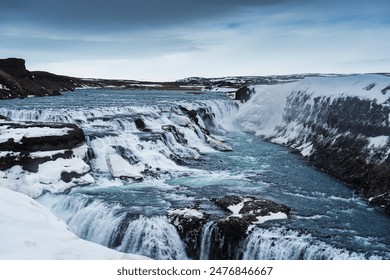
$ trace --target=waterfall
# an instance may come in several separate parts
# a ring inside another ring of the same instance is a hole
[[[352,253],[344,249],[339,249],[318,240],[315,240],[310,234],[302,233],[296,230],[283,228],[272,228],[268,229],[264,228],[257,228],[248,236],[242,249],[243,253],[243,259],[250,260],[262,259],[269,260],[301,260],[305,259],[310,260],[350,259],[365,259],[365,256],[354,252]]]
[[[166,217],[160,216],[154,216],[152,217],[141,217],[138,219],[131,222],[126,231],[125,236],[121,244],[117,249],[120,251],[144,255],[153,258],[161,260],[178,259],[187,259],[184,246],[174,226],[170,224]]]
[[[200,251],[200,259],[203,260],[207,260],[209,259],[211,247],[212,237],[215,233],[215,222],[211,221],[204,225],[202,232],[201,244]]]
[[[110,205],[95,197],[88,196],[83,194],[76,193],[69,195],[43,195],[38,201],[50,209],[58,217],[65,221],[73,232],[81,238],[124,252],[144,255],[152,258],[164,260],[175,259],[187,259],[184,246],[174,226],[170,224],[167,218],[163,216],[158,216],[148,217],[140,216],[135,213],[128,213],[123,207],[118,204]]]

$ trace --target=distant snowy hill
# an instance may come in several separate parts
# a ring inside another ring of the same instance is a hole
[[[250,91],[254,93],[248,102],[241,105],[237,118],[244,130],[263,137],[271,142],[287,146],[297,151],[316,166],[323,169],[331,175],[347,183],[359,188],[363,194],[375,204],[383,207],[390,211],[390,90],[390,77],[378,74],[318,77],[308,77],[294,82],[270,85],[259,85],[251,87]]]

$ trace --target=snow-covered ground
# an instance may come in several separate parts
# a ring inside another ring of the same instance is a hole
[[[91,242],[80,239],[69,230],[64,222],[55,217],[49,210],[25,195],[0,187],[0,259],[42,259],[46,260],[51,259],[66,259],[70,260],[81,259],[147,259],[142,256],[121,253]]]
[[[65,127],[63,128],[41,127],[33,127],[25,128],[27,127],[19,128],[14,128],[10,129],[9,125],[2,125],[0,128],[0,143],[5,142],[12,138],[15,142],[19,142],[23,137],[30,138],[35,137],[56,136],[60,136],[66,134],[73,129]]]

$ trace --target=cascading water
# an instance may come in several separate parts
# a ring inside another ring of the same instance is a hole
[[[283,227],[281,228],[270,228],[268,229],[258,228],[248,236],[242,249],[243,255],[243,259],[250,260],[262,259],[273,260],[319,260],[342,259],[365,259],[365,255],[361,254],[348,252],[348,250],[336,248],[325,243],[314,239],[310,234],[304,233],[294,230],[288,230]]]
[[[204,227],[202,231],[201,245],[200,250],[200,259],[203,260],[208,260],[210,255],[211,243],[211,239],[214,233],[215,229],[215,222],[211,221],[212,222],[208,222]]]
[[[72,196],[67,196],[63,195],[55,197],[48,195],[41,198],[40,202],[47,206],[59,217],[66,222],[72,231],[79,236],[83,238],[123,252],[138,254],[147,256],[157,259],[187,259],[183,244],[174,226],[168,222],[167,218],[163,216],[159,216],[147,217],[128,212],[119,204],[113,205],[109,205],[100,199],[96,198],[95,199],[81,194],[77,194]]]
[[[222,95],[205,94],[198,96],[156,91],[81,90],[58,97],[31,98],[20,100],[8,100],[0,108],[0,114],[15,120],[75,123],[84,129],[89,150],[88,162],[95,182],[88,186],[79,186],[63,194],[46,194],[37,199],[67,223],[70,229],[81,237],[121,251],[141,254],[158,259],[187,259],[190,254],[184,240],[180,240],[178,228],[168,217],[169,210],[193,208],[208,217],[201,224],[196,254],[201,260],[215,257],[214,248],[219,248],[222,241],[216,238],[218,220],[225,219],[228,214],[217,208],[213,201],[225,195],[240,195],[261,197],[288,205],[293,210],[290,219],[270,221],[263,225],[256,225],[238,244],[236,257],[246,259],[339,259],[390,258],[389,219],[379,211],[372,209],[362,200],[356,197],[351,189],[313,169],[295,155],[281,147],[266,143],[250,135],[236,131],[235,115],[239,109],[237,104]],[[234,150],[227,153],[218,152],[227,144]],[[214,142],[207,137],[213,137]]]

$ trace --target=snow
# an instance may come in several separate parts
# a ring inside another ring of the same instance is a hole
[[[206,141],[215,149],[221,151],[233,151],[233,149],[227,145],[223,143],[219,140],[214,137],[208,135],[204,135],[206,136]]]
[[[375,137],[371,137],[367,138],[369,142],[368,147],[369,147],[373,148],[378,149],[385,146],[388,142],[389,138],[389,136],[379,136]]]
[[[8,141],[10,138],[14,138],[14,142],[19,142],[23,137],[30,138],[36,137],[53,136],[59,136],[67,134],[73,128],[60,128],[42,127],[20,128],[12,128],[11,130],[8,124],[4,123],[0,126],[0,143]]]
[[[361,74],[359,75],[349,75],[345,76],[335,75],[316,77],[307,77],[301,80],[282,84],[264,85],[257,85],[253,87],[254,94],[249,101],[243,104],[239,104],[239,110],[236,116],[236,121],[240,124],[244,131],[249,132],[266,139],[274,143],[282,145],[287,145],[300,151],[303,156],[307,157],[313,153],[313,145],[310,141],[302,136],[310,134],[310,127],[305,126],[305,117],[310,123],[310,118],[313,118],[313,108],[319,105],[314,103],[323,101],[330,104],[337,99],[356,98],[363,100],[369,100],[384,107],[389,106],[387,103],[390,98],[390,77],[378,74]],[[388,144],[388,136],[377,136],[375,137],[365,137],[368,141],[367,150],[384,149]],[[341,134],[336,130],[329,128],[329,132],[333,133],[336,137]],[[289,111],[289,119],[284,118]],[[296,119],[291,119],[291,116],[296,116]],[[299,105],[295,104],[299,101]]]
[[[108,154],[106,157],[108,167],[113,177],[127,177],[137,179],[142,179],[144,175],[140,174],[145,170],[145,168],[144,164],[140,162],[140,163],[132,165],[122,157],[120,155],[116,154]]]
[[[23,259],[53,260],[100,259],[104,260],[111,259],[147,259],[146,257],[135,255],[121,253],[91,242],[80,239],[69,230],[64,222],[55,217],[51,212],[32,199],[22,194],[2,188],[0,188],[0,259],[6,259],[10,260]]]
[[[241,217],[242,215],[240,213],[241,210],[244,206],[245,202],[251,201],[254,199],[250,198],[244,198],[242,201],[237,204],[234,204],[227,207],[232,213],[231,216],[237,216]]]
[[[191,120],[188,117],[176,115],[173,115],[172,117],[172,121],[178,125],[181,126],[186,127],[190,125],[191,124]]]
[[[328,77],[315,77],[305,78],[299,82],[293,83],[295,85],[291,90],[295,92],[300,91],[305,91],[311,94],[312,98],[325,96],[333,98],[346,97],[357,97],[363,99],[368,99],[372,100],[376,99],[377,103],[381,104],[387,101],[390,96],[390,91],[383,93],[383,90],[390,85],[390,78],[382,75],[370,74],[360,74],[358,75],[352,75],[341,77],[334,76]]]
[[[301,154],[305,157],[311,155],[312,150],[313,148],[313,144],[309,143],[308,145],[305,145],[305,147],[301,149],[299,150],[301,150]]]
[[[283,113],[286,108],[288,96],[295,93],[302,92],[311,97],[306,103],[312,105],[314,98],[318,97],[323,98],[329,98],[330,102],[334,99],[338,98],[355,97],[362,99],[376,100],[378,104],[385,103],[390,97],[390,90],[385,90],[390,84],[390,78],[382,75],[370,74],[363,74],[359,75],[319,77],[307,77],[298,81],[288,83],[272,85],[260,85],[254,86],[255,93],[249,101],[241,105],[237,117],[245,131],[254,133],[259,136],[264,136],[268,137],[273,135],[277,127],[284,124]],[[292,125],[292,131],[298,132]]]
[[[86,174],[90,171],[90,167],[81,158],[73,157],[75,158],[68,159],[58,158],[57,160],[45,162],[40,165],[37,173],[30,172],[23,170],[21,166],[17,165],[5,171],[0,171],[0,189],[4,188],[20,192],[34,198],[39,196],[48,191],[54,193],[62,192],[77,185],[90,184],[94,182],[93,176]],[[61,176],[62,172],[75,172],[82,176],[79,178],[75,178],[67,183],[61,180]]]
[[[243,208],[244,204],[244,202],[248,201],[249,200],[245,199],[244,200],[237,204],[228,206],[227,208],[232,212],[232,215],[230,216],[241,216],[241,214],[239,214],[240,210]]]
[[[201,219],[204,218],[204,214],[196,209],[184,208],[182,209],[169,210],[168,213],[170,215],[176,215],[183,216],[187,218],[189,218],[193,217]]]
[[[10,89],[6,86],[2,84],[0,84],[0,91],[1,89],[8,90],[9,92]]]
[[[269,215],[263,216],[256,216],[257,220],[256,224],[261,224],[267,221],[274,220],[286,219],[288,218],[286,214],[282,212],[279,212],[275,213],[270,213]]]

